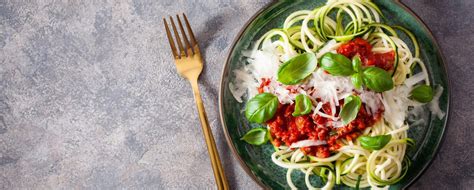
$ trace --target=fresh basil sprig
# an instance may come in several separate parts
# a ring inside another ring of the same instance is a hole
[[[411,91],[411,93],[410,98],[422,103],[426,103],[430,102],[433,98],[433,91],[431,87],[427,85],[420,85],[416,87]]]
[[[362,66],[362,62],[360,58],[361,57],[357,55],[353,57],[352,62],[352,67],[354,71],[358,73],[362,71],[363,70]]]
[[[278,98],[274,95],[270,93],[263,93],[257,95],[248,101],[246,107],[245,111],[245,115],[250,122],[259,123],[263,123],[267,121],[273,117],[277,110],[278,104],[279,103]]]
[[[376,92],[382,92],[387,91],[393,88],[394,86],[393,81],[389,73],[382,69],[377,67],[369,67],[363,70],[362,74],[364,83],[367,87],[368,88]]]
[[[326,71],[331,74],[335,76],[351,76],[351,80],[356,88],[359,88],[363,85],[372,90],[376,92],[381,92],[386,91],[392,89],[394,85],[391,77],[389,73],[381,68],[375,67],[368,67],[364,69],[362,66],[362,63],[359,56],[355,56],[352,61],[345,57],[344,55],[328,52],[321,57],[321,67]]]
[[[352,75],[351,76],[351,80],[353,84],[356,88],[356,89],[360,89],[362,87],[363,81],[362,73],[356,73]]]
[[[352,74],[351,76],[351,80],[353,84],[356,88],[356,89],[360,89],[362,87],[363,81],[362,73],[361,72],[363,71],[362,64],[360,57],[361,56],[356,55],[353,59],[352,62],[352,66],[354,70],[357,73]]]
[[[312,103],[311,99],[307,96],[302,94],[300,94],[296,96],[295,101],[295,108],[293,113],[291,114],[296,117],[297,116],[305,115],[311,112],[312,107]]]
[[[268,130],[265,128],[254,128],[247,132],[241,139],[242,140],[243,140],[250,144],[255,145],[261,145],[265,143],[269,140],[268,134]]]
[[[283,84],[290,85],[298,84],[299,83],[314,72],[317,67],[317,60],[316,56],[312,53],[303,53],[289,60],[280,66],[277,74],[278,78],[277,80]]]
[[[340,115],[341,118],[344,126],[348,124],[356,118],[361,106],[361,99],[357,96],[351,95],[347,97],[346,97],[344,101],[344,104],[341,110]]]
[[[335,76],[348,76],[354,73],[355,72],[352,67],[351,60],[350,60],[346,57],[345,56],[340,54],[336,54],[328,52],[321,57],[321,67],[326,71],[331,74]]]
[[[377,136],[360,136],[358,139],[364,149],[371,150],[379,150],[386,146],[390,141],[391,139],[391,135],[381,135]]]

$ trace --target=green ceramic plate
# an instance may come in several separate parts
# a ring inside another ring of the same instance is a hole
[[[223,70],[220,94],[220,112],[223,128],[229,145],[242,166],[255,181],[263,187],[275,189],[288,189],[286,182],[286,169],[279,167],[272,163],[270,155],[274,152],[270,144],[262,146],[251,146],[238,139],[255,125],[248,123],[242,111],[245,105],[235,101],[227,85],[234,80],[232,70],[239,68],[244,64],[241,50],[247,50],[259,37],[272,28],[281,28],[284,19],[294,11],[313,8],[324,4],[326,0],[303,0],[301,1],[282,1],[274,2],[257,13],[244,27],[234,42]],[[440,108],[448,114],[449,102],[449,94],[447,70],[440,51],[431,33],[415,14],[398,1],[376,0],[375,2],[381,9],[389,23],[403,26],[412,31],[420,42],[422,59],[427,64],[430,74],[430,79],[433,85],[441,85],[445,89],[440,99]],[[434,157],[441,142],[446,126],[448,115],[440,120],[426,112],[425,119],[431,122],[426,126],[412,126],[409,132],[409,136],[417,141],[416,148],[408,153],[414,161],[405,178],[390,188],[395,189],[406,188],[416,180],[429,165]],[[303,175],[294,173],[293,180],[298,187],[305,188]],[[319,179],[314,177],[314,184],[321,183]],[[337,189],[350,189],[343,186],[337,186]]]

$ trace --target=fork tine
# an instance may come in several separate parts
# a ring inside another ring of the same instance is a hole
[[[181,32],[183,40],[184,40],[186,46],[185,48],[188,55],[189,56],[193,54],[192,46],[190,44],[187,36],[186,35],[186,34],[181,21],[179,17],[179,15],[176,15],[178,22]]]
[[[194,48],[197,44],[197,42],[195,38],[192,30],[188,20],[185,14],[183,12],[183,15],[185,22],[188,32],[189,36],[190,34],[191,41],[193,48],[193,49],[196,54],[196,50],[200,50],[199,49],[197,46],[194,50]]]
[[[163,18],[164,23],[165,27],[168,40],[174,57],[178,57],[177,50],[176,52],[176,47],[174,42],[172,36],[165,18]]]
[[[172,17],[170,16],[171,23],[176,39],[178,44],[180,57],[185,56],[186,56],[185,53],[182,43],[182,42],[179,35]]]

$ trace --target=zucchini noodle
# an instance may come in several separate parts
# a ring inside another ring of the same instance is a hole
[[[357,37],[366,40],[372,47],[373,53],[385,53],[394,51],[394,66],[390,73],[396,88],[374,96],[370,99],[381,100],[385,109],[385,114],[391,114],[408,111],[408,107],[395,107],[402,101],[408,101],[410,106],[419,106],[406,98],[415,84],[423,83],[430,86],[427,68],[420,58],[420,47],[414,35],[408,30],[400,26],[392,26],[382,23],[383,16],[379,8],[371,0],[329,0],[325,5],[311,10],[302,10],[294,12],[287,17],[282,28],[273,29],[264,34],[254,45],[253,52],[258,51],[267,46],[273,47],[279,56],[281,63],[300,53],[309,52],[315,53],[318,59],[327,52],[334,52],[340,45]],[[275,151],[271,156],[272,161],[277,165],[287,169],[286,177],[288,186],[292,189],[298,189],[292,180],[292,174],[299,171],[304,174],[305,184],[308,189],[332,189],[336,185],[343,184],[350,187],[370,187],[376,189],[385,188],[401,180],[405,175],[411,163],[406,153],[407,148],[414,145],[414,141],[408,137],[409,126],[403,119],[407,117],[403,114],[400,122],[393,122],[398,117],[391,117],[385,116],[361,132],[364,136],[391,135],[391,139],[381,150],[368,150],[363,148],[357,139],[341,139],[342,145],[337,151],[327,158],[323,158],[307,155],[298,148],[292,148],[285,146],[275,147]],[[313,100],[313,105],[314,114],[337,121],[337,117],[320,112],[322,103]],[[321,187],[314,187],[309,178],[313,175],[320,177],[326,183]],[[290,98],[288,102],[292,103],[295,97],[285,94],[285,89],[269,88],[275,93]],[[335,112],[340,100],[344,95],[333,94],[335,104],[331,108],[333,114]],[[302,91],[307,90],[312,83],[308,78],[302,85]],[[404,35],[410,39],[409,44],[402,40],[400,35]],[[413,73],[416,66],[420,72],[416,74]],[[316,70],[312,77],[320,77]],[[404,99],[395,96],[403,93]],[[253,77],[258,81],[258,77]]]

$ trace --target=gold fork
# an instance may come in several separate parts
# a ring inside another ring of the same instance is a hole
[[[181,40],[172,17],[170,15],[170,20],[174,33],[178,47],[177,49],[165,17],[163,20],[172,52],[175,59],[176,66],[178,73],[189,81],[193,90],[195,100],[199,114],[201,124],[210,157],[213,170],[218,189],[229,189],[228,183],[222,166],[213,136],[207,120],[207,118],[202,100],[200,94],[197,81],[200,74],[203,68],[203,63],[199,48],[187,18],[183,12],[183,16],[187,30],[187,36],[181,21],[179,15],[176,15],[184,43]]]

